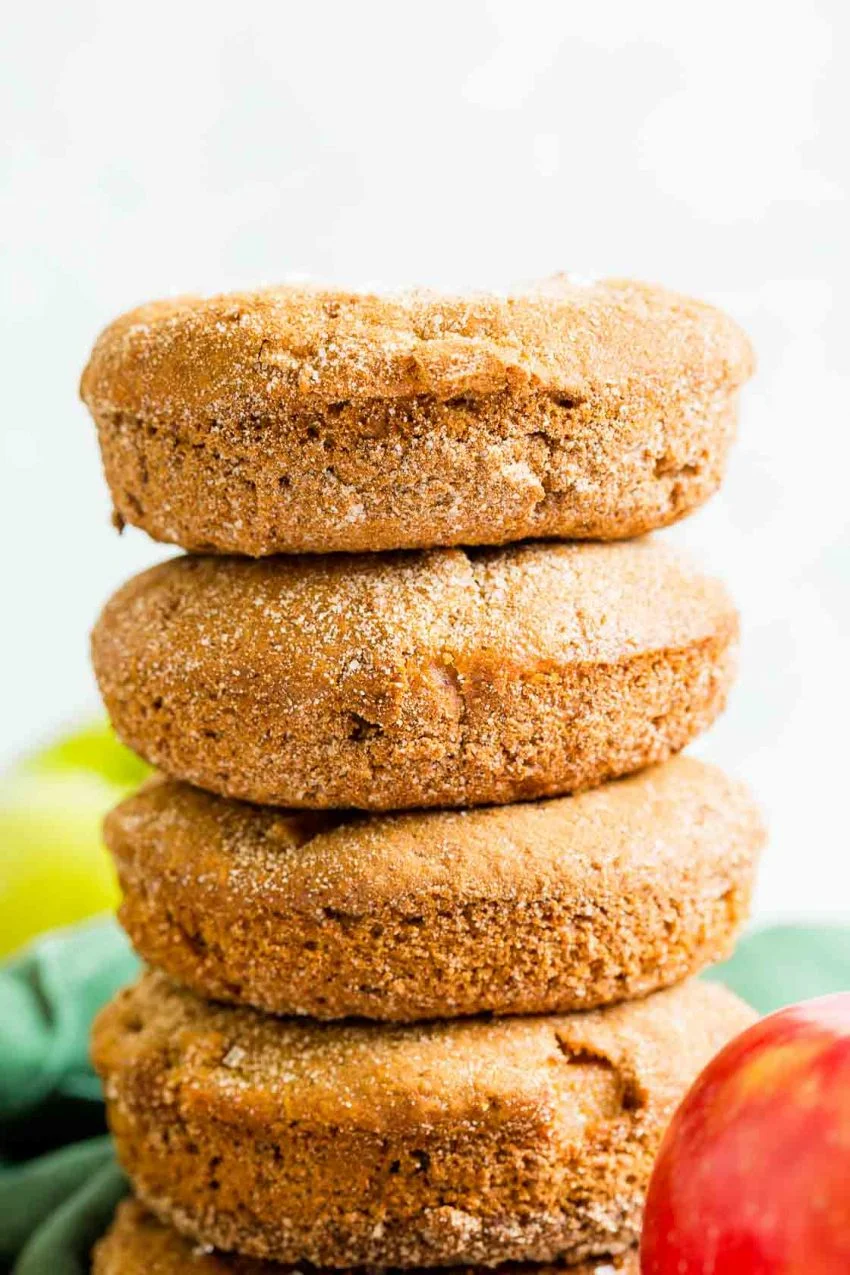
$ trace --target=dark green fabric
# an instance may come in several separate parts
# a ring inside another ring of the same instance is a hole
[[[103,1114],[97,1084],[88,1063],[88,1037],[91,1019],[97,1008],[134,975],[138,965],[117,925],[111,919],[47,936],[0,971],[0,1155],[0,1271],[14,1270],[14,1275],[85,1275],[90,1247],[106,1226],[117,1201],[127,1190],[106,1138],[94,1138],[34,1159],[35,1150],[68,1141],[71,1128],[82,1134],[103,1129]],[[850,988],[850,929],[781,926],[757,931],[743,939],[733,959],[709,975],[728,984],[763,1013],[799,999]]]
[[[90,1253],[94,1244],[107,1228],[118,1202],[127,1192],[127,1183],[113,1161],[89,1175],[85,1183],[49,1214],[34,1232],[22,1252],[14,1269],[14,1275],[85,1275],[90,1269]]]
[[[71,1145],[15,1168],[0,1171],[0,1257],[8,1263],[23,1249],[27,1242],[62,1204],[82,1187],[86,1187],[95,1175],[107,1167],[115,1171],[110,1139],[105,1136]]]
[[[109,1139],[103,1136],[105,1126],[100,1088],[89,1063],[88,1040],[93,1015],[121,986],[134,979],[139,963],[112,917],[46,935],[0,968],[0,1271],[8,1271],[20,1254],[17,1270],[49,1272],[88,1270],[86,1265],[69,1265],[75,1234],[77,1251],[84,1254],[90,1246],[89,1235],[98,1233],[98,1207],[107,1199],[106,1217],[125,1187],[115,1164]]]
[[[0,969],[0,1128],[35,1111],[47,1100],[59,1096],[91,1101],[99,1099],[99,1089],[88,1062],[88,1034],[93,1014],[120,986],[132,980],[138,964],[123,933],[111,917],[50,934],[30,946]]]

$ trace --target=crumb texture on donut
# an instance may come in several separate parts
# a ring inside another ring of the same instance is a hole
[[[116,320],[99,338],[82,379],[81,393],[95,420],[117,520],[140,526],[157,539],[193,550],[266,555],[281,552],[364,551],[464,544],[499,544],[526,538],[623,538],[671,523],[702,503],[719,485],[735,429],[738,391],[754,368],[750,343],[733,321],[712,307],[651,285],[615,279],[584,286],[563,276],[521,294],[448,296],[419,291],[388,298],[289,286],[203,299],[191,297],[145,305]]]
[[[406,1021],[479,1014],[531,1014],[582,1009],[640,996],[685,977],[726,956],[747,912],[764,829],[747,790],[706,764],[680,756],[663,765],[572,797],[508,806],[368,817],[274,810],[218,797],[178,781],[156,778],[108,815],[104,831],[124,891],[120,920],[143,959],[208,998],[253,1005],[272,1013],[327,1019],[354,1017]]]
[[[736,661],[737,615],[726,591],[670,550],[652,539],[620,544],[525,545],[496,550],[435,550],[423,553],[246,560],[196,556],[172,559],[131,580],[107,604],[93,634],[95,672],[111,719],[125,743],[166,773],[227,796],[283,807],[388,809],[503,803],[571,792],[666,759],[712,723],[724,705]]]
[[[491,1264],[508,1261],[577,1262],[630,1247],[638,1238],[643,1197],[664,1126],[690,1083],[724,1042],[754,1020],[752,1012],[723,987],[692,981],[631,1003],[582,1014],[389,1026],[287,1020],[204,1002],[157,974],[148,974],[100,1013],[93,1035],[93,1058],[102,1078],[118,1154],[140,1199],[161,1219],[200,1243],[260,1258],[321,1266]]]
[[[136,1200],[128,1199],[120,1204],[110,1230],[94,1249],[92,1275],[198,1275],[293,1275],[304,1274],[304,1266],[284,1265],[217,1251],[195,1244],[159,1221]],[[490,1269],[494,1275],[640,1275],[637,1250],[633,1249],[617,1257],[610,1255],[577,1266],[560,1263],[531,1265],[513,1263]],[[442,1275],[486,1275],[483,1267],[440,1268]],[[345,1275],[359,1275],[349,1268]],[[437,1270],[433,1270],[422,1275],[437,1275]]]

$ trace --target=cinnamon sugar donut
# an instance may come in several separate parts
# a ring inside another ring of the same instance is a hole
[[[188,297],[145,305],[119,318],[100,336],[82,378],[81,393],[95,420],[117,521],[139,525],[155,538],[191,549],[261,556],[281,552],[365,551],[455,545],[499,544],[529,538],[624,538],[671,523],[701,504],[719,485],[736,422],[738,390],[754,368],[750,344],[735,323],[709,306],[652,285],[619,280],[582,284],[562,276],[515,295],[447,296],[426,292],[381,296],[285,286],[205,299]]]
[[[93,634],[93,663],[108,711],[122,740],[164,772],[226,796],[288,807],[388,809],[503,803],[577,790],[665,759],[708,726],[722,708],[733,673],[738,618],[725,590],[660,543],[650,540],[615,544],[529,545],[493,550],[437,550],[411,554],[249,559],[180,556],[143,573],[123,587],[106,606]]]
[[[93,1251],[92,1275],[306,1275],[303,1263],[293,1267],[213,1250],[193,1243],[160,1222],[135,1200],[129,1199],[119,1204],[113,1225]],[[440,1268],[421,1275],[640,1275],[637,1251],[633,1249],[620,1257],[609,1256],[580,1265],[550,1264],[507,1264],[494,1268]],[[362,1271],[349,1271],[346,1275],[363,1275]],[[394,1275],[390,1269],[381,1275]]]
[[[104,829],[124,893],[120,919],[141,957],[205,997],[249,1004],[273,1013],[327,1019],[351,1017],[407,1021],[491,1012],[499,1015],[571,1011],[640,996],[688,976],[727,954],[748,908],[763,831],[755,806],[743,787],[712,767],[684,756],[574,797],[467,811],[431,811],[369,817],[275,810],[217,797],[181,782],[156,778],[108,815]]]
[[[206,1002],[149,973],[100,1013],[93,1034],[93,1059],[102,1078],[117,1152],[139,1198],[161,1219],[200,1243],[274,1261],[336,1267],[482,1265],[513,1261],[569,1263],[627,1249],[637,1241],[648,1176],[666,1124],[688,1087],[711,1057],[755,1017],[729,990],[695,980],[635,1002],[574,1015],[453,1021],[401,1027],[288,1020]]]

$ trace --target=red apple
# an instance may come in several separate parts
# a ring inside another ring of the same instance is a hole
[[[795,1005],[760,1021],[725,1047],[700,1076],[675,1115],[662,1145],[649,1188],[641,1253],[641,1275],[848,1275],[850,1271],[850,992]]]

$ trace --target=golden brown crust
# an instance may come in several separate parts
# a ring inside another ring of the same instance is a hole
[[[493,1264],[505,1261],[578,1261],[626,1248],[637,1239],[643,1195],[664,1125],[695,1075],[726,1040],[752,1021],[752,1013],[724,988],[692,981],[632,1003],[577,1015],[458,1021],[404,1027],[312,1023],[208,1004],[151,973],[100,1013],[93,1034],[93,1059],[103,1081],[118,1154],[141,1200],[190,1238],[250,1256],[328,1266]]]
[[[121,317],[100,336],[82,379],[81,393],[97,423],[105,467],[118,519],[141,526],[156,538],[194,549],[246,553],[357,551],[514,541],[527,538],[629,537],[674,521],[705,500],[718,486],[735,426],[737,391],[753,370],[752,350],[733,321],[706,305],[653,286],[618,279],[582,285],[561,276],[521,295],[444,296],[424,292],[384,297],[288,287],[202,299],[191,297],[149,304]]]
[[[438,550],[413,554],[248,560],[192,557],[172,559],[132,580],[109,601],[93,633],[93,660],[102,693],[115,728],[129,746],[167,773],[223,795],[289,807],[386,809],[502,803],[573,791],[666,759],[709,725],[722,708],[733,673],[738,618],[724,589],[652,540],[620,544],[528,545],[489,551]]]
[[[137,1201],[129,1199],[120,1204],[110,1230],[98,1244],[93,1253],[93,1275],[202,1275],[308,1275],[309,1265],[287,1266],[232,1254],[225,1254],[194,1244],[157,1220]],[[506,1264],[496,1268],[467,1267],[443,1269],[446,1275],[528,1275],[639,1275],[639,1263],[636,1249],[617,1258],[608,1257],[575,1266],[559,1264],[533,1265]],[[392,1275],[391,1271],[381,1271],[379,1275]]]
[[[408,1021],[492,1012],[498,1015],[574,1011],[642,995],[679,980],[726,956],[748,908],[763,828],[744,788],[703,763],[681,756],[662,766],[570,798],[461,812],[421,812],[368,818],[280,811],[224,799],[176,781],[153,780],[109,814],[104,828],[124,893],[120,919],[142,957],[199,993],[214,999],[247,1003],[270,1012],[326,1019],[353,1017]]]

